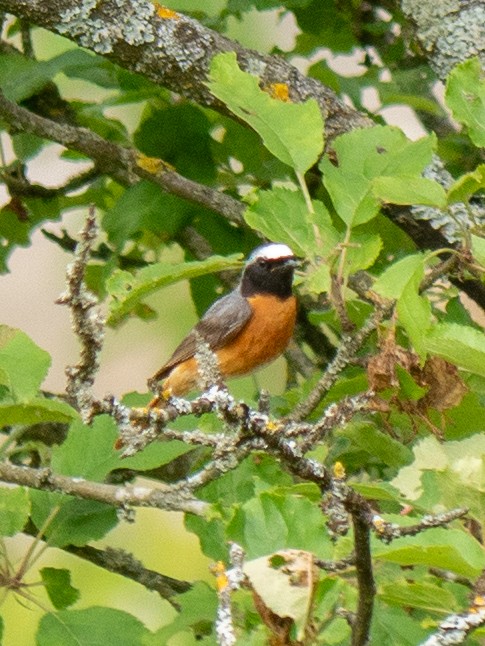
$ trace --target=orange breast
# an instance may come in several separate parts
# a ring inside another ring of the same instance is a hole
[[[248,322],[237,336],[229,343],[216,351],[221,373],[224,378],[247,374],[276,358],[285,350],[293,333],[296,317],[296,300],[293,296],[283,300],[273,295],[262,294],[247,298],[254,313]],[[165,388],[170,388],[175,395],[182,395],[197,387],[197,365],[195,359],[191,358],[174,368],[163,384]]]
[[[254,313],[249,321],[237,337],[224,347],[216,351],[218,357],[220,369],[223,376],[233,376],[246,374],[276,358],[285,350],[293,333],[296,317],[296,300],[293,296],[284,300],[272,295],[265,294],[247,298]]]

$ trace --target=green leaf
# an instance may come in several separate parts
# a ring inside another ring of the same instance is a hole
[[[26,132],[18,132],[12,136],[12,140],[13,146],[17,159],[22,162],[25,162],[38,154],[46,144],[45,140]]]
[[[259,88],[259,81],[257,77],[240,70],[235,52],[220,53],[212,59],[208,86],[212,94],[219,99],[238,117],[250,125],[262,137],[264,145],[279,159],[293,168],[298,172],[303,174],[316,162],[323,148],[323,121],[319,107],[315,100],[311,99],[302,104],[296,104],[275,99]]]
[[[373,423],[348,423],[341,432],[344,436],[352,440],[353,444],[361,450],[366,452],[390,467],[400,467],[412,461],[412,454],[411,450],[392,438],[386,433],[381,432]]]
[[[399,608],[390,607],[376,599],[373,616],[371,639],[371,644],[386,644],[398,646],[415,646],[424,642],[429,632],[423,629],[418,621],[410,615],[409,611]]]
[[[397,363],[395,367],[397,377],[399,381],[399,397],[412,401],[417,401],[421,399],[426,395],[428,388],[419,386],[408,371],[398,364]]]
[[[9,488],[1,486],[0,489],[0,525],[2,536],[12,536],[22,531],[26,524],[30,513],[30,501],[27,489],[21,487]]]
[[[379,210],[379,201],[373,191],[376,178],[383,176],[407,182],[412,178],[419,179],[422,172],[431,160],[436,141],[434,136],[426,137],[414,142],[407,139],[400,129],[388,126],[374,126],[376,127],[356,130],[337,137],[334,142],[333,147],[337,156],[338,166],[334,165],[327,156],[320,161],[320,167],[324,175],[323,181],[338,214],[348,226],[356,226],[367,222],[376,216]],[[354,154],[357,149],[359,154]]]
[[[71,574],[69,570],[49,567],[45,567],[40,570],[41,577],[50,600],[56,609],[61,610],[73,605],[80,598],[80,593],[78,589],[74,588],[71,584]]]
[[[447,614],[457,609],[457,603],[455,598],[451,592],[438,586],[427,583],[402,581],[395,581],[383,586],[379,593],[379,597],[384,601],[389,604],[400,606],[404,608],[417,608],[429,612]]]
[[[150,632],[138,619],[127,613],[116,609],[104,607],[93,607],[81,610],[62,610],[58,612],[44,615],[39,623],[36,639],[36,646],[93,646],[97,645],[110,646],[129,646],[140,645],[150,636]]]
[[[419,176],[431,161],[437,138],[433,135],[414,141],[409,140],[399,128],[391,126],[374,126],[374,127],[355,130],[351,131],[336,138],[334,145],[340,168],[351,170],[368,179],[372,179],[379,176]],[[359,155],[355,154],[358,149]]]
[[[401,497],[398,490],[387,482],[368,483],[356,482],[351,482],[352,489],[353,489],[369,500],[373,500],[392,501],[397,502],[401,500]]]
[[[485,81],[483,77],[482,65],[479,57],[475,57],[458,64],[448,76],[446,86],[445,99],[448,106],[451,110],[455,119],[461,123],[467,126],[470,138],[476,146],[485,146]]]
[[[258,201],[249,207],[244,214],[244,218],[251,227],[259,231],[268,239],[287,244],[295,254],[304,257],[320,252],[324,255],[333,249],[339,238],[337,231],[332,227],[330,215],[322,202],[313,201],[315,215],[310,214],[301,192],[281,187],[277,187],[269,191],[259,191],[258,196]],[[317,228],[323,244],[320,250],[315,233]]]
[[[292,479],[286,472],[282,471],[278,463],[270,456],[262,454],[257,456],[251,456],[242,461],[236,468],[221,476],[198,491],[199,495],[205,500],[220,504],[227,508],[232,505],[248,501],[258,492],[277,486],[288,486],[292,484]]]
[[[373,194],[383,202],[402,205],[411,205],[416,204],[434,206],[440,208],[445,208],[447,204],[445,191],[441,185],[436,182],[426,178],[420,177],[400,175],[399,177],[393,177],[383,176],[377,177],[372,181]]]
[[[485,555],[480,544],[467,533],[461,530],[455,529],[433,528],[421,533],[417,536],[400,538],[393,541],[391,545],[386,546],[376,541],[373,552],[376,558],[396,563],[402,566],[408,566],[421,564],[430,567],[437,567],[469,577],[477,577],[485,565]]]
[[[124,271],[115,271],[108,281],[107,288],[112,297],[109,307],[108,325],[115,326],[120,324],[139,304],[142,299],[159,289],[173,283],[224,270],[240,268],[240,254],[234,254],[227,257],[213,256],[203,261],[173,264],[163,263],[156,263],[142,269],[134,275]]]
[[[75,119],[77,124],[90,130],[105,139],[111,141],[124,145],[129,145],[130,140],[128,133],[124,124],[119,120],[107,117],[102,106],[96,103],[76,102],[71,100],[70,105],[75,114]]]
[[[419,288],[422,278],[421,272],[417,272],[414,277],[405,287],[397,303],[397,310],[398,318],[405,330],[415,350],[420,357],[424,358],[427,348],[427,342],[425,335],[431,324],[431,304],[428,299],[419,294]]]
[[[26,425],[30,425],[47,422],[69,423],[79,417],[78,412],[66,403],[62,401],[53,400],[39,397],[24,403],[12,404],[6,403],[0,405],[0,428],[4,426],[21,424]]]
[[[366,269],[373,265],[380,253],[383,245],[381,237],[377,234],[363,232],[359,231],[353,231],[350,240],[350,245],[347,249],[345,267],[345,275],[350,275],[362,270]]]
[[[394,299],[398,299],[402,294],[408,283],[412,280],[415,275],[424,275],[424,256],[421,254],[414,254],[406,256],[402,259],[395,262],[384,270],[374,283],[372,289],[385,298]]]
[[[71,198],[61,198],[56,195],[48,197],[36,198],[23,196],[21,200],[11,201],[0,209],[0,241],[3,237],[0,247],[0,272],[7,272],[7,260],[14,249],[18,246],[26,247],[30,245],[32,233],[41,222],[57,220],[60,216],[61,203]]]
[[[485,188],[485,164],[480,164],[476,169],[463,175],[456,180],[449,189],[447,197],[449,205],[458,202],[466,202],[477,192]]]
[[[182,594],[177,595],[176,601],[180,609],[175,618],[169,625],[163,627],[153,635],[153,639],[148,640],[148,644],[155,646],[169,643],[169,639],[174,635],[188,629],[193,630],[199,636],[211,634],[214,621],[217,611],[218,604],[216,592],[204,582],[199,581],[194,583],[189,591]]]
[[[480,264],[485,269],[485,238],[481,237],[471,234],[471,244],[473,256]]]
[[[330,558],[333,549],[325,528],[325,519],[316,505],[306,497],[278,493],[262,492],[259,497],[250,500],[238,508],[227,529],[228,538],[241,544],[246,551],[248,559],[256,558],[286,548],[300,549],[314,553],[321,558]],[[306,522],[298,523],[294,522],[296,518],[304,518]]]
[[[211,136],[212,124],[207,115],[202,109],[193,104],[188,103],[179,103],[175,105],[161,105],[150,101],[145,108],[140,126],[134,134],[134,142],[138,149],[146,155],[160,159],[176,168],[183,176],[205,184],[213,183],[216,177],[214,161],[212,157],[213,140]]]
[[[15,401],[27,401],[35,396],[50,366],[51,359],[48,353],[37,346],[24,332],[4,325],[0,325],[0,383],[8,387]]]
[[[415,458],[412,464],[402,469],[393,482],[403,493],[406,497],[425,509],[467,507],[471,515],[481,522],[485,509],[485,434],[477,433],[472,436],[459,441],[440,443],[433,437],[424,439],[414,447]]]
[[[116,469],[127,469],[146,470],[155,468],[167,463],[191,450],[190,446],[177,441],[153,443],[133,457],[121,458],[120,451],[116,450],[114,446],[119,434],[115,421],[107,415],[95,416],[92,425],[88,426],[79,421],[71,425],[65,441],[60,445],[54,447],[52,451],[52,468],[54,472],[65,475],[84,478],[88,480],[103,481],[110,472]]]
[[[450,323],[440,323],[433,327],[426,336],[425,340],[426,350],[431,354],[439,356],[465,370],[485,377],[485,336],[482,332],[470,326]]]
[[[331,275],[330,264],[322,263],[313,271],[309,271],[306,277],[305,284],[305,288],[312,293],[318,294],[329,291],[331,287]]]
[[[185,514],[185,525],[188,531],[192,532],[198,537],[202,551],[205,555],[215,560],[223,560],[227,559],[227,553],[226,538],[223,524],[221,518],[212,518],[208,519],[198,516]]]
[[[81,546],[92,540],[98,540],[105,536],[118,522],[116,509],[106,504],[94,501],[73,498],[65,495],[36,490],[32,490],[30,494],[32,505],[32,511],[31,518],[37,528],[42,527],[53,510],[59,508],[54,518],[47,528],[45,534],[51,546],[62,547],[70,544]]]
[[[103,219],[103,228],[107,233],[110,240],[120,251],[124,244],[128,240],[135,234],[145,229],[158,233],[165,232],[173,235],[186,220],[190,211],[190,206],[184,201],[175,196],[167,194],[158,186],[145,179],[126,189],[112,208],[108,209]]]
[[[113,446],[118,436],[117,427],[115,421],[107,415],[95,416],[92,426],[85,425],[80,421],[74,422],[71,426],[65,441],[53,448],[51,466],[55,473],[76,477],[82,477],[87,480],[102,481],[109,472],[121,464],[118,453]]]
[[[324,174],[323,182],[332,200],[333,205],[340,218],[350,227],[366,223],[375,217],[379,211],[379,200],[373,195],[371,181],[353,170],[334,166],[328,158],[323,158],[320,163],[320,168]],[[348,190],[351,185],[352,189]]]
[[[14,51],[2,54],[2,65],[0,69],[0,85],[5,95],[12,101],[20,102],[30,97],[39,91],[60,72],[64,72],[69,66],[77,64],[86,59],[87,53],[76,48],[64,52],[48,60],[41,61],[30,58]],[[94,57],[90,56],[91,60],[90,66],[93,66]]]
[[[424,275],[425,259],[422,253],[408,256],[388,267],[374,283],[373,290],[383,297],[397,299],[397,311],[399,319],[416,351],[420,356],[424,356],[427,346],[424,336],[431,323],[431,307],[429,300],[419,294],[420,285]]]
[[[356,32],[351,22],[349,22],[344,12],[339,11],[340,6],[337,0],[327,0],[323,3],[318,0],[313,0],[309,2],[301,2],[300,7],[293,10],[301,32],[297,37],[297,52],[303,55],[307,55],[321,49],[322,43],[336,53],[341,52],[350,53],[354,47],[359,45],[356,36]]]

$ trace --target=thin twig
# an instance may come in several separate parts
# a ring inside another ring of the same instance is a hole
[[[104,335],[104,320],[97,306],[97,300],[86,288],[84,280],[86,268],[90,255],[91,248],[97,234],[97,226],[95,216],[94,207],[91,207],[84,226],[81,232],[81,239],[76,248],[74,260],[67,268],[67,291],[57,299],[56,303],[68,305],[71,312],[71,320],[73,329],[81,344],[80,360],[77,365],[66,368],[67,380],[66,390],[67,398],[80,412],[84,420],[89,422],[93,413],[93,400],[92,389],[96,373],[99,367],[98,358],[102,347]]]
[[[314,564],[320,569],[324,570],[328,572],[336,573],[343,570],[347,570],[350,568],[355,566],[355,554],[337,561],[332,561],[320,559],[314,559]]]
[[[324,374],[305,401],[298,404],[286,419],[289,421],[300,421],[307,417],[318,405],[322,399],[335,382],[340,374],[351,362],[365,341],[377,328],[384,319],[389,316],[392,310],[392,306],[384,305],[375,310],[366,322],[355,334],[344,336],[341,340],[339,348],[335,357],[327,368]]]
[[[139,583],[149,590],[157,592],[161,598],[168,600],[174,607],[178,607],[176,602],[171,598],[176,595],[188,591],[192,585],[187,581],[181,581],[147,568],[136,558],[130,553],[122,549],[112,548],[100,549],[87,545],[78,547],[72,545],[64,548],[64,550],[105,569],[109,571],[131,579]]]
[[[219,604],[218,602],[217,616],[215,624],[217,640],[218,646],[233,646],[237,641],[232,615],[231,600],[231,593],[240,588],[246,576],[243,571],[244,555],[244,550],[235,543],[231,543],[230,552],[231,570],[226,570],[222,562],[217,563],[213,568],[213,572],[216,577],[216,582]]]
[[[413,525],[403,526],[386,522],[377,513],[372,519],[371,524],[377,537],[386,542],[388,542],[406,536],[413,536],[425,530],[437,527],[442,527],[466,515],[470,511],[466,508],[458,508],[445,512],[425,515],[419,522]]]
[[[485,625],[485,607],[483,598],[479,598],[480,602],[473,605],[468,612],[449,615],[438,625],[438,630],[429,637],[426,641],[422,642],[421,646],[451,646],[464,643],[468,635],[478,628]]]

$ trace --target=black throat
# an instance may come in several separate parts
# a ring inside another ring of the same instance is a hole
[[[243,274],[241,284],[241,292],[244,297],[248,297],[263,293],[273,295],[283,299],[289,298],[292,294],[292,285],[294,269],[293,264],[288,262],[288,258],[279,260],[269,260],[263,263],[256,262],[248,265]]]

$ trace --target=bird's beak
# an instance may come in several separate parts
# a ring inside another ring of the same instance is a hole
[[[301,267],[304,261],[304,258],[298,257],[292,257],[294,258],[289,258],[288,261],[287,261],[290,266],[297,267]]]

